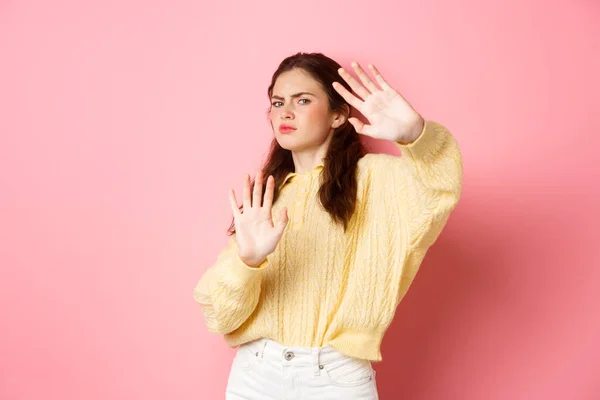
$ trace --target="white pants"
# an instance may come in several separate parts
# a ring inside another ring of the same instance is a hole
[[[287,347],[269,339],[260,339],[241,345],[238,349],[233,361],[226,390],[226,400],[290,400],[294,399],[345,400],[379,400],[375,377],[376,373],[370,361],[346,356],[331,346],[319,347]]]

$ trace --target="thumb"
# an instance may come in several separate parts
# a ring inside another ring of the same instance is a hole
[[[350,122],[358,133],[362,133],[364,127],[364,123],[362,123],[359,119],[355,117],[352,117],[348,119],[348,122]]]
[[[280,212],[280,217],[277,223],[277,227],[281,229],[282,232],[284,228],[285,228],[289,220],[287,213],[287,209],[285,206]]]
[[[353,117],[349,119],[349,121],[354,127],[357,132],[357,133],[376,138],[378,138],[378,134],[376,129],[373,129],[373,125],[366,124],[354,117]]]

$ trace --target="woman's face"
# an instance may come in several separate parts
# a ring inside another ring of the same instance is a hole
[[[303,70],[298,68],[280,74],[273,87],[269,116],[276,139],[282,148],[296,152],[316,149],[323,146],[335,127],[341,126],[341,117],[338,113],[331,112],[327,95],[320,83]],[[288,131],[279,130],[286,125],[297,129]]]

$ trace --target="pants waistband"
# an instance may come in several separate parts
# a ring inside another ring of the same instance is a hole
[[[331,346],[315,347],[307,347],[285,346],[267,338],[261,338],[241,345],[239,350],[249,350],[253,355],[266,362],[287,365],[308,366],[312,367],[315,375],[319,375],[323,366],[329,363],[340,359],[350,357],[341,353]]]

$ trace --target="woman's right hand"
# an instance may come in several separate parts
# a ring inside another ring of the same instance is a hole
[[[250,179],[249,175],[245,175],[243,190],[243,208],[240,212],[233,188],[230,190],[229,197],[234,219],[235,231],[239,257],[246,264],[252,267],[257,267],[274,251],[283,233],[288,222],[287,209],[283,208],[280,213],[280,217],[275,225],[272,219],[272,205],[274,193],[274,179],[272,175],[268,177],[263,201],[261,203],[263,179],[262,172],[259,171],[256,176],[254,189],[251,197]]]

